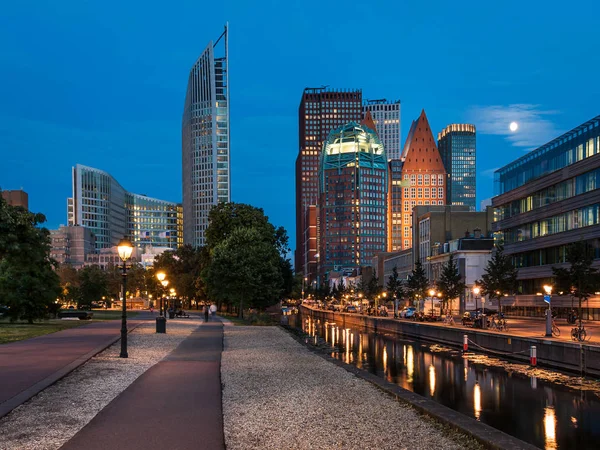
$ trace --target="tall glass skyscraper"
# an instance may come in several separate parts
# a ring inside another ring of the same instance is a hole
[[[184,243],[198,247],[205,244],[205,231],[208,226],[208,214],[214,204],[230,201],[230,143],[229,110],[228,57],[228,25],[216,42],[211,41],[190,70],[182,120],[182,163],[183,185],[184,229]]]
[[[96,250],[115,247],[121,238],[128,235],[136,247],[148,245],[175,249],[182,244],[182,208],[179,204],[128,192],[109,174],[101,170],[81,165],[72,168],[73,196],[68,202],[68,223],[72,226],[82,226],[90,229],[95,236]]]
[[[363,106],[363,113],[365,114],[369,111],[375,124],[377,133],[385,148],[387,156],[389,160],[400,159],[401,153],[401,104],[399,99],[393,102],[384,99],[378,100],[366,100]]]
[[[384,148],[376,133],[367,127],[353,121],[331,132],[321,154],[319,169],[319,232],[320,274],[326,277],[329,272],[357,268],[370,265],[375,254],[386,251],[387,195],[388,162]]]
[[[447,191],[446,196],[448,204],[455,205],[467,205],[471,211],[476,211],[476,129],[474,125],[468,124],[450,124],[442,132],[438,134],[438,148],[440,153],[449,178],[447,185]]]

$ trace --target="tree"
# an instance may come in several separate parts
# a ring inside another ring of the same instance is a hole
[[[441,292],[444,305],[444,309],[448,309],[448,302],[451,302],[465,292],[466,285],[463,281],[456,264],[453,255],[451,254],[449,259],[445,265],[443,266],[440,278],[437,282],[437,288],[439,292]],[[450,309],[452,309],[452,305],[450,305]]]
[[[578,304],[580,324],[582,319],[582,302],[587,300],[592,294],[598,290],[600,286],[597,269],[591,267],[594,258],[593,249],[583,241],[579,241],[571,244],[567,247],[566,255],[566,259],[570,266],[569,268],[552,268],[556,281],[556,292],[569,292],[572,299],[577,298]]]
[[[59,277],[61,290],[61,298],[63,302],[70,303],[77,303],[80,293],[79,286],[80,288],[79,278],[77,270],[68,264],[60,264],[57,269],[56,272]]]
[[[79,271],[80,294],[78,303],[78,307],[91,308],[93,302],[99,301],[108,294],[108,277],[106,272],[102,270],[99,266],[95,265],[91,266],[86,266]]]
[[[7,314],[11,321],[20,320],[26,320],[30,323],[45,318],[61,294],[60,281],[55,271],[56,263],[50,256],[50,234],[48,230],[40,226],[45,220],[45,215],[37,213],[32,213],[21,207],[15,207],[8,205],[0,195],[0,297],[5,305],[9,308]]]
[[[415,262],[415,267],[411,273],[408,277],[407,284],[407,289],[410,296],[415,300],[424,300],[427,295],[427,291],[429,284],[428,279],[420,261]]]
[[[404,291],[404,284],[401,278],[400,280],[396,265],[392,268],[392,273],[388,279],[386,287],[388,294],[390,298],[399,300],[403,298],[405,294]]]
[[[379,279],[377,273],[375,269],[374,269],[371,277],[367,283],[365,289],[365,293],[366,297],[370,300],[375,300],[377,296],[381,293],[381,288],[379,285]]]
[[[210,265],[205,269],[204,276],[209,295],[213,298],[239,306],[239,315],[243,318],[243,307],[252,307],[263,308],[274,304],[279,300],[282,290],[283,280],[279,263],[279,255],[275,246],[265,241],[261,232],[253,228],[240,227],[232,231],[227,238],[214,247]]]
[[[501,310],[501,298],[505,295],[512,295],[518,291],[518,284],[517,275],[518,271],[513,265],[509,256],[504,253],[504,249],[502,245],[496,245],[491,258],[486,267],[481,280],[475,281],[481,288],[481,295],[484,296],[486,295],[491,299],[497,298]]]

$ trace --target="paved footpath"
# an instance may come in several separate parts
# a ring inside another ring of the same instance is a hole
[[[70,440],[60,449],[67,450],[102,450],[106,449],[149,450],[175,449],[180,450],[205,448],[214,449],[224,449],[220,370],[221,354],[223,347],[223,323],[213,319],[198,328],[164,359],[149,369],[110,403]]]
[[[98,322],[0,346],[0,418],[61,378],[120,338],[121,320],[116,320]],[[143,319],[151,319],[151,314],[142,313],[132,320],[128,320],[128,329],[130,330],[141,323]]]

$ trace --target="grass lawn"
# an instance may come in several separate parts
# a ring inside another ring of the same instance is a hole
[[[52,319],[32,324],[24,322],[19,322],[11,323],[7,320],[0,320],[0,344],[3,344],[26,339],[59,331],[87,324],[89,321]]]
[[[111,310],[97,309],[93,309],[93,321],[100,320],[114,320],[121,319],[122,311],[120,310]],[[127,317],[128,319],[136,317],[139,313],[139,311],[127,311]]]
[[[237,315],[221,312],[220,315],[226,318],[231,321],[234,325],[241,326],[270,326],[275,325],[278,323],[264,314],[259,320],[248,320],[248,314],[245,314],[245,319],[240,319]]]

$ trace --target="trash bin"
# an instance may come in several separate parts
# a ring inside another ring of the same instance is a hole
[[[166,318],[162,316],[160,316],[156,318],[156,333],[166,333]]]
[[[175,312],[172,310],[170,310],[169,313],[169,319],[174,319],[175,317]]]

